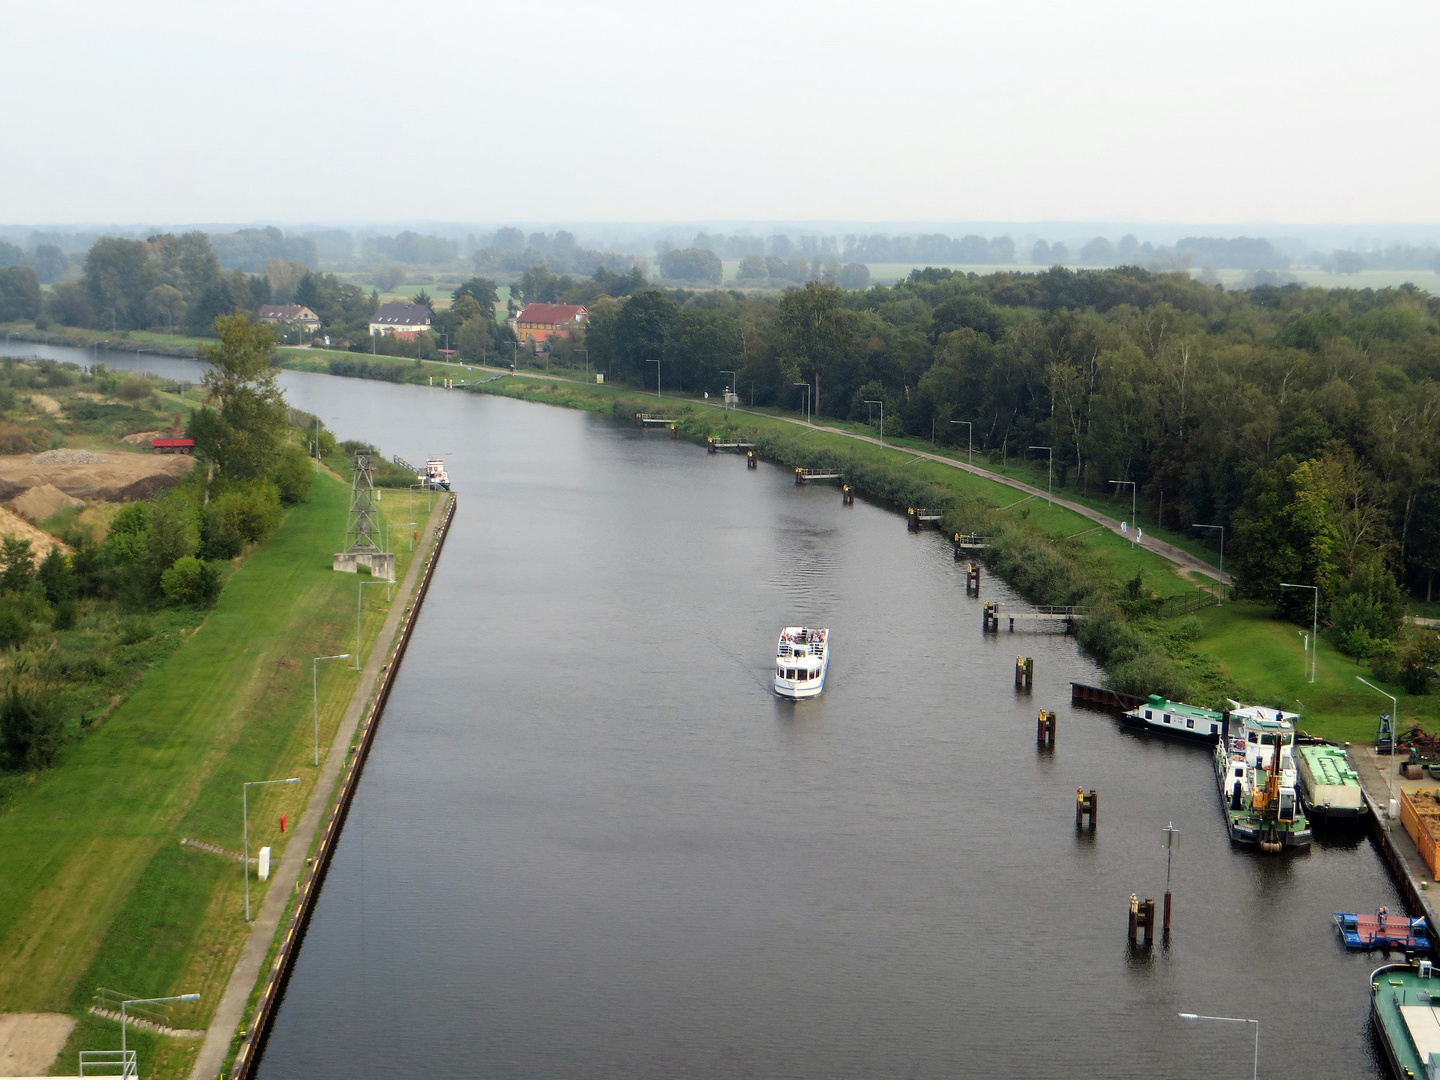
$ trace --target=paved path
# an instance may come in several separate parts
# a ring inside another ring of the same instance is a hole
[[[402,619],[409,605],[398,600],[412,599],[415,585],[427,559],[418,557],[412,561],[359,680],[310,795],[309,801],[272,873],[272,880],[205,1038],[191,1075],[191,1080],[211,1080],[218,1076],[256,984],[288,901],[293,894],[307,856],[335,792],[340,773],[346,762],[348,748],[395,640]],[[418,551],[428,553],[444,513],[432,513]]]
[[[731,411],[778,420],[804,428],[825,432],[892,449],[992,480],[1032,496],[1047,498],[1046,491],[995,472],[944,456],[919,450],[882,443],[878,438],[859,434],[830,426],[810,424],[803,420],[740,408]],[[1208,563],[1176,546],[1146,535],[1140,542],[1140,546],[1168,560],[1186,570],[1203,575],[1226,584],[1232,584],[1231,575],[1222,573]],[[1121,522],[1087,506],[1061,497],[1048,496],[1051,502],[1089,519],[1119,535]],[[722,409],[721,404],[705,401],[692,402]]]
[[[990,470],[941,455],[882,443],[878,438],[824,425],[818,425],[799,419],[732,406],[728,411],[777,420],[811,430],[821,431],[892,449],[992,480],[1029,495],[1043,498],[1091,520],[1121,536],[1120,521],[1082,504],[1060,497],[1048,496],[1046,491]],[[1234,583],[1230,574],[1223,573],[1209,563],[1174,545],[1150,536],[1143,536],[1140,546],[1168,560],[1187,571],[1199,574],[1227,585]],[[720,401],[688,398],[673,398],[668,400],[725,410]],[[517,372],[516,377],[571,383],[576,380],[530,372]],[[474,364],[474,370],[507,372]],[[656,398],[662,404],[666,399]]]

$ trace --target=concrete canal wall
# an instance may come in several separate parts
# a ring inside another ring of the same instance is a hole
[[[335,748],[349,743],[350,749],[337,786],[316,786],[317,799],[305,816],[325,814],[324,823],[302,873],[292,864],[293,887],[278,874],[271,895],[278,901],[268,926],[265,918],[258,919],[251,945],[267,950],[269,966],[239,1037],[228,1076],[233,1080],[245,1080],[252,1076],[281,994],[294,963],[361,776],[397,672],[402,661],[455,514],[457,499],[451,494],[434,534],[434,542],[417,582],[411,583],[413,600],[403,612],[397,631],[387,626],[378,643],[394,642],[377,675],[367,700],[361,700],[356,727],[347,733],[343,726]],[[222,1067],[246,1012],[261,965],[257,962],[249,972],[243,956],[192,1073],[192,1080],[209,1080],[224,1073]],[[282,913],[288,916],[277,947],[275,935]],[[296,857],[310,845],[296,848]]]

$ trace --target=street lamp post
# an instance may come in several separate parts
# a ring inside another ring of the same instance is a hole
[[[314,705],[314,752],[315,758],[314,763],[317,768],[319,764],[318,753],[318,663],[323,660],[343,659],[349,658],[349,654],[336,654],[336,655],[313,658],[312,667],[312,689]]]
[[[1196,1020],[1253,1024],[1255,1028],[1255,1039],[1254,1062],[1252,1069],[1252,1080],[1258,1080],[1259,1019],[1255,1019],[1201,1015],[1190,1013],[1179,1013],[1179,1018],[1186,1020]]]
[[[1048,455],[1047,476],[1047,505],[1052,505],[1053,487],[1053,447],[1029,446],[1029,450],[1046,450]]]
[[[145,999],[129,999],[121,1002],[122,1046],[122,1060],[128,1049],[127,1044],[127,1007],[134,1004],[153,1004],[173,1002],[192,1002],[200,1000],[201,996],[199,993],[190,993],[176,996],[160,997]]]
[[[1220,556],[1219,569],[1221,577],[1220,585],[1221,587],[1221,597],[1223,603],[1224,587],[1223,575],[1224,541],[1225,531],[1224,526],[1199,524],[1192,525],[1193,528],[1212,529],[1217,529],[1220,533]]]
[[[357,640],[355,657],[356,661],[355,670],[360,671],[362,649],[361,642],[361,627],[363,608],[363,588],[368,585],[390,585],[394,582],[382,580],[368,582],[362,581],[358,583],[357,596]]]
[[[967,426],[967,464],[973,466],[973,423],[968,421],[962,421],[952,420],[948,422],[953,425],[962,424]]]
[[[791,385],[802,387],[805,391],[805,411],[807,423],[811,423],[810,404],[810,384],[805,382],[796,382]]]
[[[870,399],[865,399],[866,405],[878,405],[880,408],[880,417],[879,440],[881,445],[884,445],[884,402]]]
[[[272,784],[292,784],[299,783],[299,777],[283,779],[252,782],[246,782],[242,784],[242,812],[244,843],[244,850],[243,861],[245,877],[245,922],[250,922],[249,860],[248,850],[248,787],[253,786],[260,786]]]
[[[738,375],[737,371],[724,369],[719,369],[719,373],[723,375],[729,373],[732,377],[732,381],[726,388],[727,396],[731,391],[731,386],[735,388],[733,392],[738,393]],[[728,396],[723,399],[723,409],[729,410],[729,406]]]
[[[1314,594],[1311,643],[1310,648],[1310,659],[1309,682],[1314,683],[1316,679],[1316,663],[1318,651],[1316,647],[1318,643],[1318,586],[1285,583],[1281,583],[1281,588],[1311,589]]]
[[[651,358],[646,360],[647,363],[652,362],[656,363],[657,367],[657,398],[661,397],[661,362],[660,358]]]
[[[399,523],[411,530],[409,541],[409,549],[412,554],[414,550],[415,534],[414,530],[418,527],[418,522]]]
[[[1390,751],[1391,765],[1389,772],[1389,790],[1392,803],[1396,796],[1395,788],[1396,784],[1395,773],[1397,756],[1398,720],[1398,701],[1395,695],[1390,694],[1361,677],[1356,675],[1357,680],[1384,696],[1389,698],[1392,702]]]

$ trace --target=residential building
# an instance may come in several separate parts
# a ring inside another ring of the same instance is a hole
[[[275,305],[267,304],[259,307],[258,318],[260,322],[272,324],[279,323],[298,324],[312,332],[318,331],[322,324],[317,315],[308,307],[296,304],[284,305]]]
[[[581,305],[530,303],[512,320],[512,328],[520,342],[543,342],[552,336],[568,337],[571,331],[583,325],[588,315],[587,309]]]
[[[384,335],[409,340],[430,329],[432,317],[432,310],[424,304],[388,303],[380,305],[369,323],[371,336]]]

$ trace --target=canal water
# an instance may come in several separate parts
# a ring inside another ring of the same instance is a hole
[[[1368,972],[1381,961],[1341,950],[1330,913],[1401,904],[1370,841],[1356,837],[1273,859],[1230,847],[1206,749],[1131,733],[1107,713],[1070,707],[1068,682],[1101,675],[1064,635],[981,633],[980,605],[940,536],[907,534],[900,515],[862,503],[846,508],[831,486],[795,487],[790,475],[579,413],[495,398],[288,372],[281,377],[291,404],[319,415],[343,438],[366,438],[413,461],[442,454],[461,496],[454,524],[260,1067],[262,1080],[403,1077],[1192,1078],[1249,1075],[1253,1027],[1178,1020],[1179,1012],[1259,1018],[1261,1076],[1383,1077],[1368,1020]],[[777,700],[768,687],[776,629],[789,621],[830,626],[834,656],[824,696],[801,704]],[[1167,873],[1162,828],[1180,830],[1173,863],[1174,933],[1169,946],[1132,952],[1124,939],[1129,894],[1161,898]],[[1073,825],[1076,787],[1101,793],[1095,832]],[[1059,712],[1054,752],[1035,749],[1035,712]],[[1034,691],[1013,690],[1015,655],[1035,657]],[[141,358],[139,366],[185,378],[184,362]],[[987,573],[983,598],[1011,598]]]

